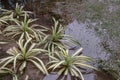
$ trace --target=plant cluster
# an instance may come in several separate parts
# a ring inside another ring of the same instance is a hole
[[[59,75],[58,79],[65,78],[63,79],[67,79],[67,76],[71,75],[71,79],[80,79],[84,80],[82,73],[80,70],[85,67],[91,68],[95,69],[95,68],[85,63],[91,61],[91,58],[86,56],[81,55],[83,54],[79,54],[82,50],[82,48],[81,48],[76,52],[71,55],[69,53],[67,49],[66,51],[66,46],[70,46],[73,44],[78,44],[78,42],[72,39],[73,38],[69,36],[64,34],[64,28],[59,22],[54,19],[54,24],[52,27],[52,29],[49,29],[43,26],[33,23],[37,19],[33,19],[29,18],[29,11],[24,11],[22,6],[20,7],[17,3],[16,6],[15,10],[3,10],[3,15],[5,16],[1,16],[0,21],[1,25],[5,26],[3,30],[1,30],[1,34],[10,38],[16,41],[17,47],[13,47],[6,51],[9,56],[4,58],[0,59],[0,74],[6,73],[10,73],[13,77],[13,80],[19,80],[19,76],[17,75],[20,75],[24,73],[28,63],[31,63],[42,72],[42,73],[47,75],[48,74],[52,72],[54,72]],[[48,56],[49,57],[49,61],[48,64],[45,65],[42,59],[39,58],[41,57],[38,57],[39,54]],[[25,80],[29,79],[28,78],[28,76],[26,76]],[[47,33],[50,32],[49,34]]]
[[[58,75],[59,73],[59,77],[56,79],[59,80],[63,78],[65,79],[63,80],[67,80],[67,77],[70,76],[72,80],[76,80],[80,79],[84,80],[82,73],[80,70],[81,69],[85,67],[86,67],[90,68],[95,69],[95,68],[91,66],[86,64],[86,62],[88,62],[92,61],[90,57],[85,56],[81,54],[80,54],[82,50],[82,48],[81,48],[77,51],[71,55],[69,54],[68,50],[67,50],[60,48],[60,51],[54,52],[54,56],[50,56],[51,60],[52,59],[49,63],[50,65],[48,69],[52,69],[53,72],[57,72]]]

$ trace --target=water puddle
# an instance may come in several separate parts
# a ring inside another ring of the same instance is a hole
[[[107,57],[106,58],[106,53],[103,47],[100,46],[100,38],[96,36],[96,35],[93,29],[88,28],[87,25],[89,24],[85,23],[80,23],[76,20],[73,21],[73,22],[67,25],[67,29],[66,29],[65,33],[72,36],[73,38],[74,39],[75,39],[80,43],[82,48],[83,48],[83,54],[91,57],[95,60],[99,58],[106,59]],[[106,79],[97,79],[95,72],[90,72],[92,71],[88,69],[86,73],[84,75],[85,80],[97,80],[95,79],[100,80],[108,80]],[[46,76],[44,80],[55,80],[57,77],[57,75],[50,75]],[[71,50],[71,52],[73,52],[81,47],[79,46],[74,49],[76,50]],[[69,78],[68,80],[70,80]]]
[[[81,45],[82,48],[83,46],[83,54],[89,56],[93,58],[98,58],[100,57],[104,59],[107,57],[105,57],[106,53],[100,45],[100,40],[96,35],[94,31],[94,30],[88,28],[87,25],[89,24],[85,23],[79,23],[77,22],[79,21],[75,20],[66,27],[68,27],[65,32],[67,34],[73,36],[73,38],[77,40]]]

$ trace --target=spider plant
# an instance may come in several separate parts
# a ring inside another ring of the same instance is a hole
[[[82,74],[81,70],[86,67],[90,68],[95,69],[95,68],[87,64],[86,63],[86,62],[90,62],[91,60],[91,58],[86,56],[84,56],[80,54],[79,54],[82,50],[82,48],[81,48],[77,51],[74,53],[72,54],[74,55],[69,55],[68,50],[67,50],[60,48],[61,50],[60,52],[56,51],[58,52],[55,52],[55,56],[50,56],[52,60],[52,62],[51,60],[48,64],[49,66],[48,70],[52,70],[53,72],[57,72],[58,76],[59,74],[58,80],[60,80],[60,78],[64,78],[66,80],[67,76],[70,76],[72,80],[74,77],[74,80],[78,79],[80,80],[80,79],[84,80],[84,78]]]
[[[48,73],[44,64],[41,59],[37,58],[36,55],[38,55],[38,54],[46,52],[46,50],[35,48],[36,43],[35,45],[35,43],[31,43],[31,39],[30,37],[27,41],[23,40],[23,35],[22,35],[17,43],[18,44],[18,48],[14,47],[9,49],[7,52],[10,56],[9,56],[5,58],[0,59],[0,66],[1,66],[0,68],[3,68],[9,66],[10,63],[10,65],[13,64],[13,67],[12,67],[15,72],[18,72],[23,73],[23,70],[27,67],[27,63],[30,62],[35,65],[36,69],[37,68],[45,74],[49,74]]]
[[[16,5],[16,6],[14,10],[12,10],[0,9],[1,10],[3,11],[3,15],[8,15],[13,14],[14,19],[15,18],[19,18],[20,16],[24,16],[24,15],[26,12],[28,17],[29,15],[29,14],[33,13],[29,11],[24,11],[23,7],[24,9],[24,6],[19,6],[17,2]]]
[[[13,76],[13,80],[18,80],[18,78],[14,71],[10,70],[12,69],[6,68],[0,68],[0,74],[11,74]]]
[[[8,24],[8,22],[12,17],[12,15],[3,15],[5,16],[0,16],[0,36],[3,32],[3,31]]]
[[[0,74],[8,74],[12,75],[12,80],[19,80],[17,75],[12,69],[6,68],[0,68]],[[27,74],[24,80],[28,80],[29,76]],[[1,77],[0,79],[1,80]],[[3,79],[2,78],[2,80],[3,80]]]
[[[40,38],[46,35],[44,32],[45,31],[48,29],[44,27],[36,24],[31,24],[35,21],[37,20],[35,19],[27,19],[27,14],[24,15],[24,19],[25,20],[21,21],[15,19],[11,19],[11,21],[15,22],[15,24],[9,26],[4,29],[4,32],[6,36],[12,36],[12,38],[18,37],[16,38],[19,39],[22,33],[23,35],[24,33],[24,37],[27,39],[30,37],[33,39],[37,40],[42,39]],[[37,28],[38,26],[39,28],[40,29]]]
[[[1,16],[0,19],[0,25],[5,24],[9,24],[7,22],[11,17],[12,19],[12,15],[4,15],[6,16]]]
[[[52,27],[51,34],[48,34],[43,40],[44,45],[45,43],[44,48],[51,52],[53,52],[57,47],[58,46],[62,47],[69,46],[73,44],[78,44],[76,45],[80,44],[76,41],[72,39],[73,38],[69,36],[65,34],[64,35],[64,30],[65,30],[63,26],[60,24],[58,23],[60,22],[56,21],[53,17],[54,23],[54,25]],[[63,43],[67,43],[68,41],[68,44],[65,44]]]

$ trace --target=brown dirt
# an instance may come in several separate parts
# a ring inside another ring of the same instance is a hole
[[[113,77],[109,75],[99,71],[97,71],[95,72],[96,76],[95,74],[95,80],[115,80],[112,78]]]

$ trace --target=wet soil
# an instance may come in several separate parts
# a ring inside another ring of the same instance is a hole
[[[65,33],[70,35],[73,36],[74,39],[78,40],[78,41],[84,49],[83,52],[83,54],[91,57],[95,60],[94,61],[99,58],[106,60],[109,56],[110,55],[106,53],[111,53],[108,51],[106,51],[106,45],[111,44],[109,45],[114,45],[111,40],[110,41],[108,35],[106,35],[106,29],[105,31],[100,27],[98,28],[96,24],[100,24],[101,26],[101,21],[98,20],[98,18],[101,19],[101,14],[100,14],[103,10],[101,6],[102,6],[101,4],[97,6],[89,6],[86,0],[82,1],[78,0],[64,0],[60,1],[60,0],[47,1],[42,3],[42,4],[38,2],[38,0],[35,1],[37,2],[32,3],[28,3],[30,4],[26,6],[26,10],[30,10],[34,12],[35,13],[33,17],[35,18],[39,18],[37,22],[35,22],[41,25],[46,26],[49,28],[51,27],[53,23],[52,18],[53,17],[57,18],[60,22],[67,25]],[[91,72],[93,73],[86,74],[84,75],[85,79],[86,80],[113,80],[113,79],[109,77],[111,76],[101,72]],[[8,49],[11,47],[17,45],[13,42],[15,41],[10,41],[8,44],[4,45],[0,45],[0,51],[1,49],[0,56],[1,58],[7,56],[6,54],[2,54]],[[28,67],[27,72],[31,77],[32,80],[37,80],[42,79],[39,73],[41,72],[36,73],[36,68],[35,71],[29,71],[29,69],[31,70],[33,69],[32,65],[31,67]],[[51,75],[46,76],[43,80],[53,80],[55,79],[57,75],[53,75],[49,74]],[[97,32],[105,33],[105,35],[101,37],[102,36],[98,36]],[[88,7],[88,6],[94,9],[96,12],[96,13],[91,10],[87,9]],[[77,48],[73,49],[75,50],[71,50],[71,52],[76,50],[81,46],[72,46]],[[7,39],[0,36],[0,40],[6,41],[5,40]],[[115,10],[114,7],[110,7],[109,10],[110,8],[110,12],[112,12],[111,10]],[[102,11],[96,11],[96,8],[96,7]],[[93,65],[96,66],[98,65],[94,62]],[[92,1],[87,1],[91,4],[92,4]],[[102,4],[102,0],[98,0],[97,2],[100,1],[101,1]],[[96,1],[97,0],[93,0],[93,2],[96,2]],[[101,47],[101,43],[103,43],[103,44]],[[94,15],[91,13],[95,13]],[[107,49],[109,49],[108,47],[107,45]],[[44,76],[43,74],[42,78]],[[90,11],[92,12],[89,12]],[[44,59],[45,61],[45,58]]]

